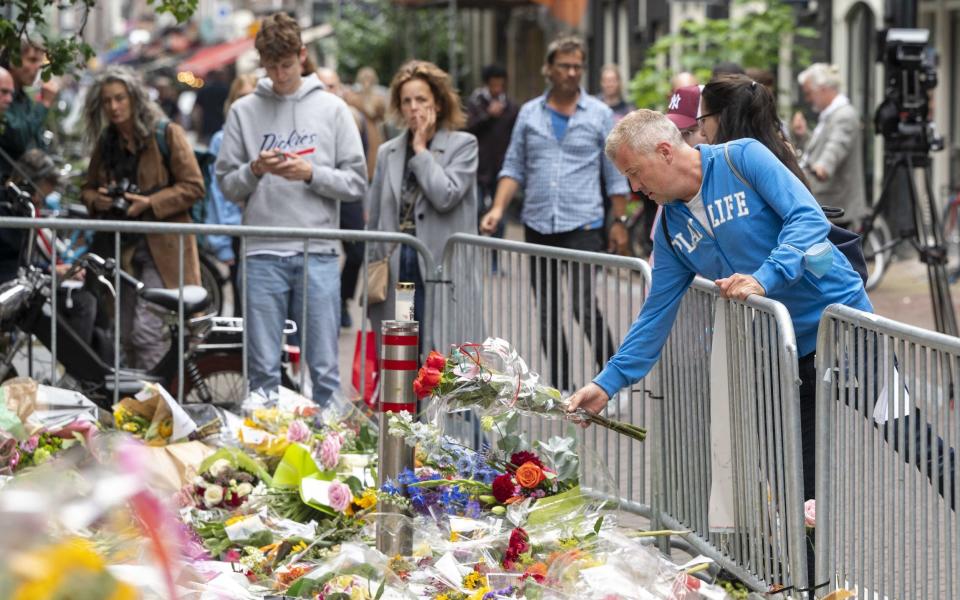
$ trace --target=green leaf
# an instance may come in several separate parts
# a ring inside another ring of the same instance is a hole
[[[598,518],[594,525],[593,529],[594,533],[599,534],[600,530],[601,530],[604,518],[604,516],[602,515],[598,517]]]
[[[314,459],[308,447],[300,443],[294,443],[289,445],[275,471],[273,478],[273,486],[278,487],[298,488],[303,478],[316,475],[320,479],[331,481],[335,474],[331,471],[322,471]]]
[[[587,503],[579,486],[575,486],[564,492],[543,498],[534,503],[529,513],[528,520],[528,525],[541,525],[569,518],[570,514],[575,514]]]

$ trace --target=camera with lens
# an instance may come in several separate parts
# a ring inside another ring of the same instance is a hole
[[[113,182],[107,188],[106,195],[110,197],[112,201],[108,214],[115,218],[126,218],[128,210],[130,206],[130,202],[126,199],[125,194],[130,193],[139,193],[139,189],[137,185],[131,182],[126,178],[122,178],[119,182]]]
[[[892,28],[880,33],[878,55],[884,64],[886,87],[884,100],[877,109],[875,116],[876,131],[884,137],[886,151],[926,153],[943,149],[943,138],[938,135],[929,115],[929,92],[937,86],[937,52],[929,45],[929,30]]]

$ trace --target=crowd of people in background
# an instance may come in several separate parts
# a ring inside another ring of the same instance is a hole
[[[520,226],[526,242],[598,252],[627,253],[632,246],[650,255],[658,212],[657,203],[630,185],[604,153],[605,141],[616,123],[636,109],[625,94],[622,68],[604,64],[594,96],[583,85],[587,48],[577,37],[562,37],[549,44],[543,62],[544,94],[523,104],[510,96],[508,71],[495,63],[482,68],[482,85],[461,99],[451,76],[432,63],[414,60],[403,65],[385,89],[373,68],[359,68],[353,85],[343,85],[336,69],[316,67],[308,56],[297,23],[284,13],[265,18],[255,40],[263,75],[211,72],[189,115],[182,114],[174,81],[160,77],[147,84],[131,69],[111,66],[96,75],[83,108],[89,166],[81,197],[95,218],[187,223],[198,217],[210,224],[392,231],[415,235],[438,257],[448,236],[458,232],[503,236],[510,201],[521,196]],[[204,248],[229,268],[234,290],[241,290],[241,264],[246,271],[246,294],[234,293],[234,308],[247,314],[250,386],[269,395],[277,390],[285,319],[296,321],[315,400],[324,403],[341,386],[337,361],[339,328],[352,326],[349,304],[356,294],[364,255],[363,244],[313,240],[305,258],[302,241],[247,237],[242,254],[239,238],[215,235],[204,237],[149,234],[124,236],[117,261],[148,286],[172,288],[199,283],[198,254]],[[720,62],[707,82],[686,71],[673,75],[665,114],[689,146],[723,143],[745,137],[757,139],[823,203],[845,208],[849,225],[865,215],[859,116],[842,92],[836,68],[818,63],[799,74],[803,96],[820,118],[812,129],[799,111],[787,124],[778,114],[773,75]],[[27,40],[17,64],[0,66],[0,180],[25,174],[39,200],[61,183],[29,166],[45,157],[44,119],[59,90],[55,78],[43,83],[33,95],[45,54],[41,43]],[[127,294],[121,312],[125,365],[149,369],[166,350],[163,327],[135,294]],[[416,283],[415,314],[422,317],[425,267],[410,247],[382,243],[370,249],[369,260],[390,259],[389,286],[401,280]],[[559,329],[557,300],[543,280],[533,282],[544,328]],[[21,239],[0,234],[0,273],[5,281],[16,276]],[[555,336],[549,378],[566,389],[567,339]],[[588,339],[606,339],[603,314],[573,308]],[[392,304],[374,304],[363,318],[375,323],[394,313]],[[106,256],[115,255],[112,235],[96,239],[93,249]],[[641,212],[639,231],[627,232],[628,205]],[[573,297],[592,297],[590,277],[572,277],[586,288]],[[208,148],[210,164],[198,162],[193,146]],[[597,368],[612,350],[595,343]],[[556,279],[545,264],[530,271]]]

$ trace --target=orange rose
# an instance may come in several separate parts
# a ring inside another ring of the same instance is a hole
[[[528,489],[532,489],[538,486],[545,478],[543,470],[532,461],[528,461],[518,468],[515,475],[519,485]]]

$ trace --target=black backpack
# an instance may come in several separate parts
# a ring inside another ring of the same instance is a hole
[[[847,258],[853,269],[860,277],[865,286],[868,278],[866,262],[862,247],[862,239],[860,235],[831,223],[831,228],[826,238]],[[732,162],[729,153],[728,144],[723,144],[724,156],[731,172],[745,185],[753,191],[752,186],[741,174]],[[666,223],[665,213],[660,215],[660,221],[663,233],[668,246],[676,254],[675,250],[670,242],[671,238]]]

